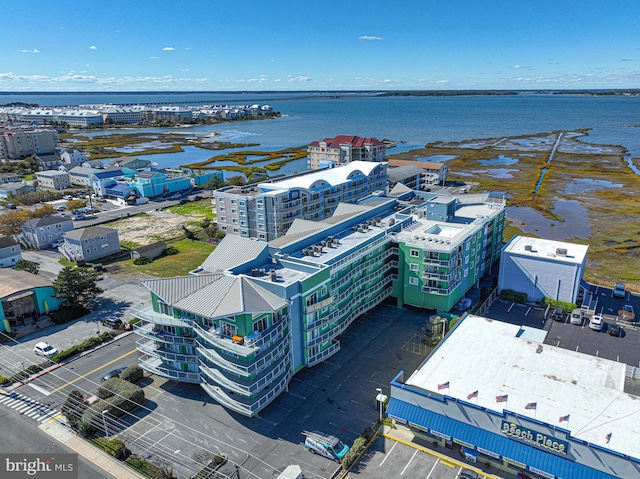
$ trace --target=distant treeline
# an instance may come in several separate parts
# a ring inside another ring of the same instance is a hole
[[[608,89],[604,90],[594,89],[592,90],[420,90],[392,91],[380,92],[378,96],[384,96],[388,97],[393,96],[481,96],[494,95],[505,96],[525,94],[564,95],[604,95],[627,96],[640,96],[640,89]]]

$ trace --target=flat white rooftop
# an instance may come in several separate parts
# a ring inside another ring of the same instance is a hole
[[[564,262],[582,264],[587,254],[588,245],[584,245],[560,241],[522,236],[516,236],[506,246],[504,252],[508,253],[534,257],[551,259]],[[567,253],[562,253],[563,249]]]
[[[520,326],[469,314],[453,331],[418,370],[405,382],[438,394],[444,394],[497,411],[507,410],[570,430],[573,437],[638,458],[640,453],[640,398],[624,392],[625,364],[547,345],[519,336]],[[438,391],[438,385],[449,382],[450,388]],[[497,402],[496,397],[508,395],[507,402]],[[536,403],[536,410],[524,408],[531,403]],[[561,422],[560,418],[568,415],[570,420]],[[478,390],[477,398],[468,396]],[[608,445],[605,436],[612,434]]]

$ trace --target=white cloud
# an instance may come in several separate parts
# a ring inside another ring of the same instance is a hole
[[[30,50],[28,49],[25,49],[21,50],[21,53],[28,53],[39,54],[40,52],[39,50],[35,49]]]
[[[369,36],[365,35],[359,37],[360,40],[371,41],[379,41],[384,39],[382,37],[374,36]]]
[[[164,46],[163,51],[173,51],[176,49],[173,47],[165,47]]]
[[[93,45],[92,45],[88,47],[90,50],[97,50],[97,47]]]
[[[157,60],[160,58],[156,56],[153,56],[148,59],[153,60]]]
[[[437,83],[435,84],[445,84],[449,83],[449,80],[439,80],[435,82]]]
[[[82,84],[89,84],[93,86],[99,86],[108,87],[112,86],[121,87],[143,87],[147,85],[165,85],[188,84],[190,83],[201,84],[210,82],[208,78],[188,78],[174,77],[170,75],[157,77],[148,76],[100,77],[92,75],[83,75],[77,74],[72,71],[55,77],[44,75],[19,75],[12,72],[0,73],[0,85],[6,85],[12,83],[18,85],[28,86],[32,84],[42,88],[41,84],[64,89],[70,86]]]
[[[292,83],[295,82],[308,82],[312,81],[312,78],[307,76],[300,76],[302,75],[294,77],[290,76],[289,75],[288,82]]]
[[[519,69],[522,67],[519,65],[515,65],[511,68],[515,69]]]

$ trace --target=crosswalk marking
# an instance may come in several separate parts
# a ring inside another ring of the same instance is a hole
[[[49,406],[34,400],[22,394],[12,392],[12,393],[0,395],[0,405],[7,407],[24,416],[42,423],[53,418],[59,414],[59,411]]]

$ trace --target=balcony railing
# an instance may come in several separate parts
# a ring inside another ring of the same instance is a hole
[[[340,350],[340,343],[338,340],[334,340],[330,346],[317,354],[309,358],[307,365],[309,367],[313,366],[327,359],[338,351]]]
[[[165,359],[171,361],[189,363],[196,363],[197,361],[195,354],[187,354],[177,353],[165,347],[157,347],[154,340],[143,339],[136,342],[137,349],[142,352],[148,355]]]
[[[267,391],[263,395],[256,400],[252,401],[250,399],[241,397],[236,399],[232,397],[219,387],[205,382],[201,386],[207,393],[211,397],[223,406],[233,410],[239,413],[250,417],[256,415],[282,392],[287,386],[293,374],[290,368],[278,382],[263,391]]]
[[[150,305],[144,305],[139,308],[132,308],[132,314],[136,317],[160,325],[167,326],[191,328],[191,320],[176,318],[171,316],[153,311],[152,306]]]
[[[247,357],[258,352],[259,348],[254,344],[242,344],[238,341],[234,340],[232,336],[222,334],[220,331],[214,328],[206,329],[194,322],[193,326],[196,333],[200,338],[213,346],[220,348],[243,357]],[[242,338],[243,343],[246,341]]]
[[[158,329],[159,329],[155,324],[141,321],[134,324],[133,327],[134,332],[143,337],[166,343],[189,346],[195,346],[195,337],[176,336]]]
[[[139,359],[140,367],[151,373],[164,377],[177,380],[183,382],[195,383],[197,384],[201,383],[201,378],[199,373],[188,372],[182,371],[166,364],[160,358],[144,356]]]

